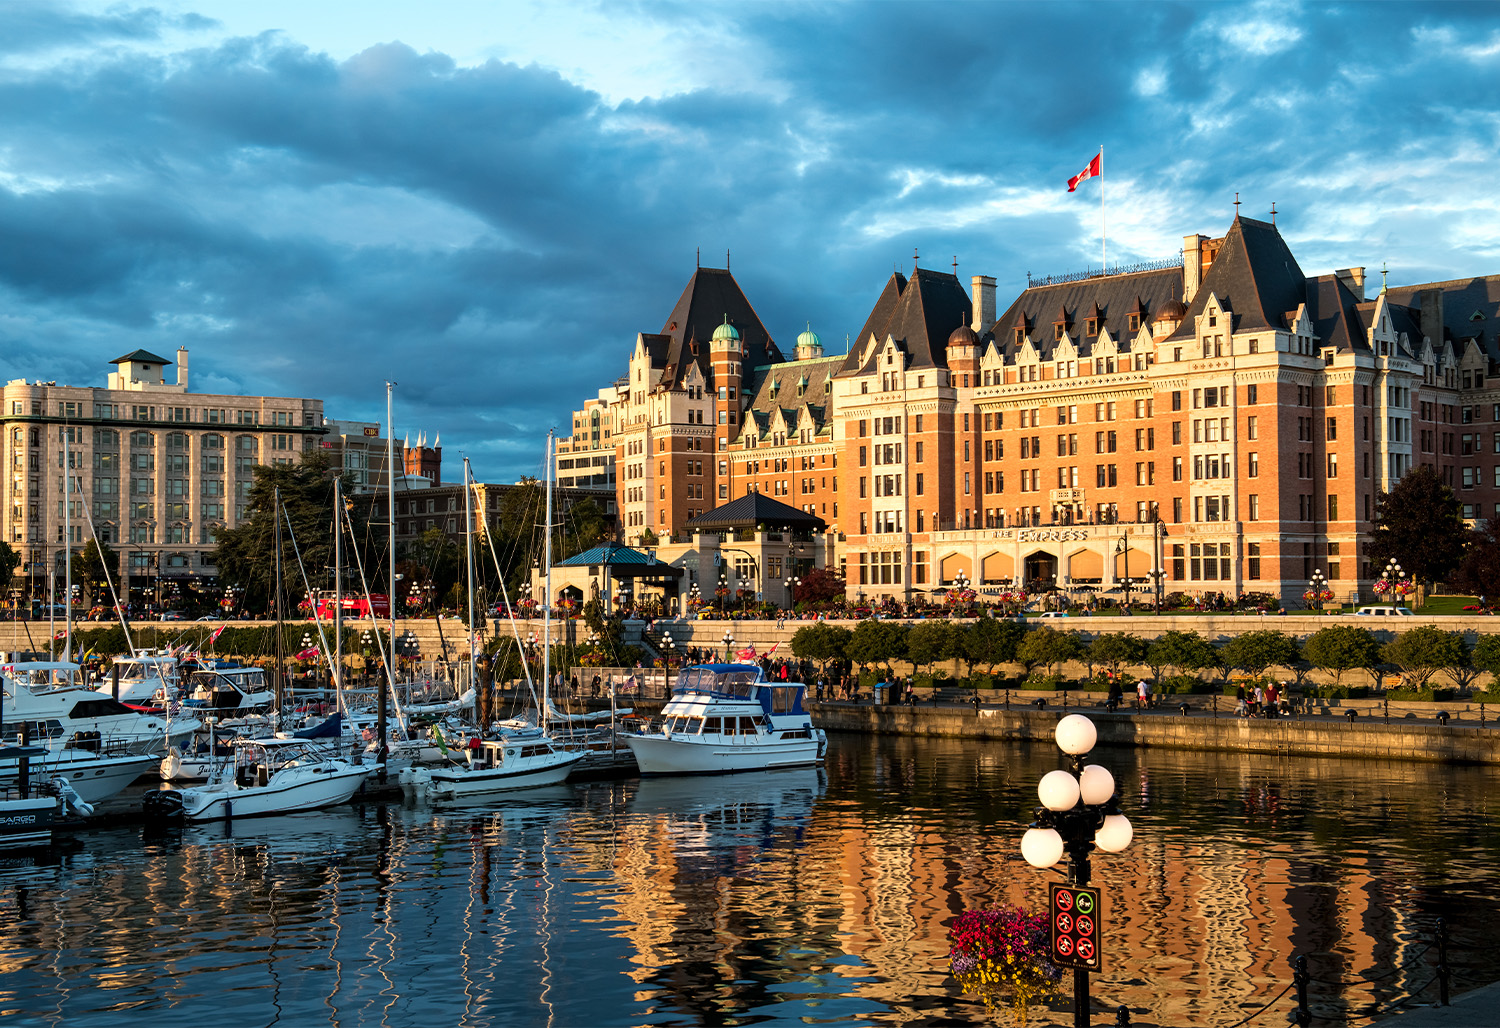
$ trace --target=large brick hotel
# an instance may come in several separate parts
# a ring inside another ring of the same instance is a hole
[[[852,597],[924,598],[962,575],[983,591],[1018,584],[1148,588],[1157,570],[1167,591],[1300,595],[1317,572],[1341,600],[1369,597],[1376,572],[1365,555],[1378,495],[1417,463],[1435,467],[1473,519],[1500,515],[1500,389],[1490,389],[1500,314],[1500,275],[1379,289],[1370,299],[1363,267],[1307,276],[1274,225],[1237,216],[1224,237],[1186,236],[1181,259],[1130,272],[1034,282],[999,311],[994,278],[975,276],[966,288],[955,275],[924,268],[890,276],[846,355],[826,356],[818,336],[805,330],[788,361],[728,271],[698,268],[660,333],[638,335],[625,375],[574,416],[574,435],[559,447],[560,474],[605,462],[613,473],[627,539],[682,537],[687,519],[756,490],[823,517],[833,531]]]

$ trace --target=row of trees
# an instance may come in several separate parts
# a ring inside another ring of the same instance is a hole
[[[1118,676],[1125,668],[1146,668],[1159,680],[1167,671],[1195,676],[1210,671],[1227,683],[1236,673],[1259,677],[1273,667],[1284,668],[1301,682],[1313,668],[1332,675],[1337,686],[1347,671],[1395,669],[1412,688],[1424,689],[1438,672],[1446,672],[1459,688],[1467,688],[1484,672],[1500,678],[1500,635],[1484,635],[1472,646],[1461,633],[1425,626],[1406,631],[1382,647],[1368,629],[1342,624],[1317,631],[1303,643],[1282,631],[1266,630],[1244,633],[1217,647],[1195,633],[1172,630],[1149,642],[1127,633],[1105,633],[1086,643],[1078,634],[1042,627],[1028,629],[1019,622],[983,619],[968,625],[938,620],[910,626],[892,622],[866,621],[852,630],[820,622],[798,630],[790,643],[794,656],[827,666],[837,659],[865,667],[907,662],[919,673],[943,661],[963,661],[971,677],[979,665],[992,672],[1001,664],[1020,664],[1028,674],[1041,670],[1050,675],[1064,663],[1083,663],[1091,679],[1101,669]]]

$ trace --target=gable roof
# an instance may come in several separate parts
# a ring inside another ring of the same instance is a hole
[[[1288,329],[1287,316],[1304,302],[1308,292],[1307,280],[1274,224],[1236,216],[1180,325],[1169,339],[1191,339],[1196,332],[1196,319],[1203,311],[1210,296],[1216,296],[1233,315],[1232,332]]]
[[[893,338],[908,356],[907,368],[946,367],[946,342],[954,330],[970,321],[973,303],[955,274],[917,268],[909,281],[896,272],[888,281],[839,371],[841,375],[859,372],[864,366],[861,360],[871,336],[883,344],[888,337]]]
[[[769,363],[780,363],[785,359],[729,270],[698,267],[690,279],[659,334],[648,337],[653,367],[668,369],[660,384],[671,386],[679,385],[688,362],[697,362],[705,378],[711,377],[711,357],[710,342],[716,329],[727,322],[739,332],[745,352],[742,364],[745,372]]]
[[[1182,294],[1182,274],[1180,268],[1167,268],[1121,275],[1101,276],[1070,282],[1027,288],[995,322],[987,333],[1003,356],[1012,360],[1020,348],[1015,341],[1015,328],[1020,327],[1034,334],[1033,343],[1042,359],[1049,359],[1056,342],[1051,331],[1060,310],[1068,312],[1072,336],[1082,356],[1088,356],[1097,337],[1086,335],[1087,321],[1096,306],[1103,315],[1099,330],[1107,330],[1118,343],[1127,343],[1133,334],[1128,327],[1130,314],[1141,314],[1143,324],[1171,302],[1179,302]]]

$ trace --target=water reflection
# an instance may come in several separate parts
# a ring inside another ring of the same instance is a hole
[[[196,1025],[232,1009],[236,1023],[638,1025],[778,1023],[937,1024],[985,1016],[946,976],[946,925],[961,909],[1003,903],[1043,904],[1047,877],[1023,864],[1016,845],[1040,776],[1060,763],[1052,748],[937,740],[837,738],[826,771],[567,786],[504,797],[501,807],[387,805],[184,829],[157,835],[103,831],[47,861],[1,868],[0,1013],[19,1024],[105,1023],[148,1015],[154,1025]],[[1319,1016],[1349,1022],[1430,979],[1432,953],[1423,952],[1438,916],[1451,922],[1456,972],[1471,985],[1500,978],[1485,932],[1499,910],[1489,887],[1497,850],[1486,774],[1478,769],[1104,750],[1098,757],[1116,772],[1137,837],[1129,851],[1095,859],[1095,879],[1105,888],[1105,969],[1094,986],[1101,1005],[1130,1004],[1140,1024],[1231,1024],[1286,985],[1293,952],[1311,957]]]

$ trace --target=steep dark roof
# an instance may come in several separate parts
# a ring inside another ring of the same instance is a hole
[[[1391,286],[1386,290],[1387,301],[1420,310],[1434,291],[1441,294],[1443,331],[1446,341],[1456,343],[1463,340],[1478,339],[1480,347],[1494,359],[1500,355],[1500,275],[1495,275],[1404,286]],[[1419,328],[1413,338],[1419,348],[1423,334]],[[1433,339],[1434,346],[1440,348],[1443,340]],[[1462,354],[1463,347],[1455,344],[1455,352]]]
[[[918,268],[909,281],[897,273],[889,280],[839,372],[844,375],[861,369],[861,360],[872,334],[880,344],[889,336],[908,354],[907,368],[946,367],[946,343],[953,331],[972,317],[972,304],[966,291],[954,274]]]
[[[699,267],[694,273],[657,337],[666,339],[660,359],[652,349],[652,366],[672,368],[670,380],[662,383],[674,386],[680,382],[688,360],[696,361],[705,378],[709,378],[711,369],[710,342],[715,330],[727,321],[737,329],[745,349],[743,372],[768,364],[781,362],[785,359],[729,270]]]
[[[989,332],[1003,357],[1013,358],[1019,348],[1015,343],[1015,327],[1024,327],[1036,336],[1032,342],[1045,360],[1054,347],[1053,326],[1059,310],[1091,312],[1096,305],[1102,313],[1101,330],[1108,329],[1113,337],[1127,346],[1134,334],[1128,330],[1130,313],[1140,313],[1144,324],[1161,307],[1182,294],[1182,272],[1177,267],[1124,275],[1102,276],[1071,282],[1030,288],[1024,291],[994,323]],[[1071,334],[1083,354],[1090,354],[1095,337],[1085,336],[1088,315],[1080,317],[1074,313]]]
[[[1233,332],[1288,329],[1287,315],[1297,309],[1307,297],[1308,287],[1306,277],[1274,225],[1237,216],[1187,311],[1186,318],[1169,339],[1190,339],[1194,337],[1196,319],[1202,312],[1210,295],[1217,296],[1233,315]]]
[[[789,527],[797,529],[823,529],[827,525],[821,518],[788,505],[762,493],[753,492],[689,520],[685,525],[690,529],[741,528],[764,524],[770,527]]]
[[[756,370],[754,377],[745,382],[744,392],[752,397],[748,407],[746,421],[754,417],[763,430],[777,410],[785,411],[789,422],[794,422],[800,409],[808,407],[821,429],[825,424],[832,425],[826,415],[830,402],[830,382],[845,357],[836,356],[774,364]],[[798,396],[798,384],[805,375],[807,383],[802,395]]]
[[[1369,320],[1373,313],[1373,303],[1369,304],[1369,312],[1362,309],[1365,305],[1336,275],[1330,274],[1308,280],[1306,296],[1307,311],[1320,347],[1332,346],[1340,353],[1356,350],[1369,351],[1368,336]]]
[[[156,363],[165,365],[173,362],[165,358],[151,353],[143,349],[139,349],[116,359],[109,363],[117,365],[128,362]]]

